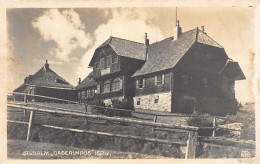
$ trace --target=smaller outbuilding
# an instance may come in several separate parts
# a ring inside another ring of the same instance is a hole
[[[24,79],[24,83],[21,86],[14,90],[14,92],[25,93],[39,95],[58,98],[62,99],[71,100],[76,100],[77,98],[76,92],[74,86],[72,85],[56,73],[49,67],[48,60],[46,60],[46,62],[43,67],[39,70],[33,75],[30,75]],[[32,98],[32,100],[37,101],[51,101],[53,100],[42,98]]]

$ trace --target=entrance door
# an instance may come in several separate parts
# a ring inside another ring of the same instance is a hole
[[[186,113],[191,114],[194,110],[195,103],[193,99],[184,99],[184,101],[183,112]]]

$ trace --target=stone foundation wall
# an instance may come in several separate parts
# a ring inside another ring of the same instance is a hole
[[[136,97],[133,98],[134,104],[134,108],[145,109],[149,109],[153,110],[162,111],[171,112],[171,92],[164,92],[162,93],[158,93],[154,94],[144,95]],[[137,105],[137,101],[140,97],[140,105]],[[159,98],[157,103],[155,103],[155,99],[156,99]]]

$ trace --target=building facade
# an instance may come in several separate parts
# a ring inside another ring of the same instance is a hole
[[[139,43],[119,38],[111,37],[96,49],[89,66],[93,68],[93,78],[96,83],[96,87],[95,98],[104,100],[107,103],[115,98],[133,103],[135,108],[147,109],[171,112],[191,113],[195,110],[203,112],[222,115],[235,112],[236,103],[234,86],[236,80],[243,80],[245,77],[238,63],[228,57],[223,47],[207,35],[203,28],[196,28],[183,33],[178,21],[176,25],[174,32],[174,36],[152,44],[150,44],[146,34],[144,43]]]

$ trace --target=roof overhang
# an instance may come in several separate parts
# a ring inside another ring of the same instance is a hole
[[[238,63],[239,62],[236,62],[232,60],[229,59],[221,72],[220,72],[221,74],[234,79],[237,80],[242,80],[246,79],[246,78]]]

